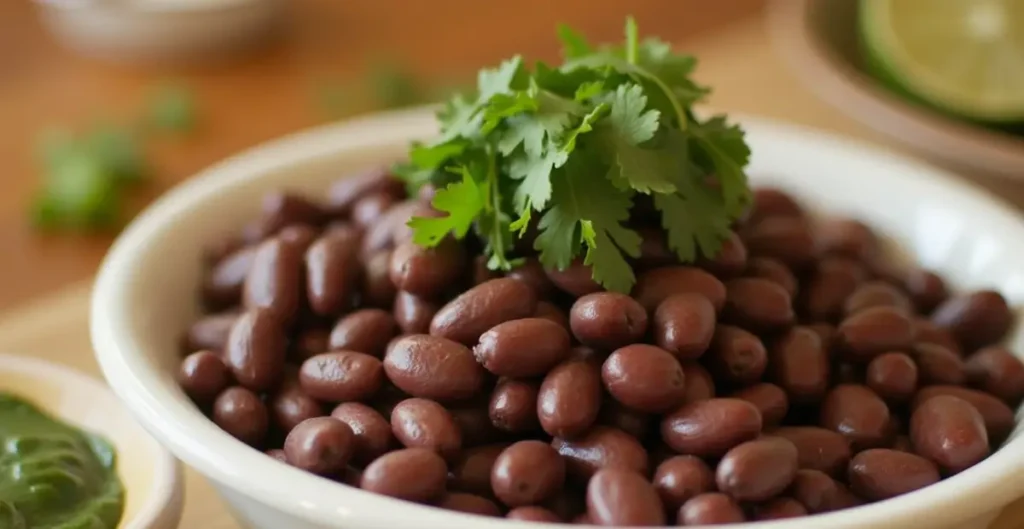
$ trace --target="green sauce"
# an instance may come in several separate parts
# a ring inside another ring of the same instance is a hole
[[[11,394],[0,392],[0,529],[115,529],[123,514],[124,504],[124,489],[115,471],[116,455],[113,446],[106,440],[55,420],[31,404]]]

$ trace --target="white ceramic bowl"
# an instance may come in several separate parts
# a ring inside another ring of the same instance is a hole
[[[63,366],[23,356],[0,355],[0,392],[9,392],[30,402],[57,419],[87,431],[103,436],[114,445],[117,453],[117,471],[125,490],[125,511],[119,529],[174,529],[178,527],[183,505],[183,479],[180,465],[175,458],[135,422],[131,414],[120,404],[115,396],[101,381]]]
[[[45,26],[65,46],[87,56],[123,63],[170,62],[207,62],[258,44],[280,23],[286,2],[282,0],[35,0]]]
[[[410,140],[427,138],[436,132],[433,116],[422,109],[371,117],[297,134],[226,160],[171,191],[136,219],[115,244],[98,274],[92,306],[92,338],[101,366],[111,385],[147,428],[180,458],[208,477],[245,523],[258,529],[395,529],[399,528],[496,529],[556,527],[466,516],[394,500],[330,482],[282,464],[238,442],[204,418],[174,383],[179,334],[197,314],[195,294],[200,278],[201,245],[235,230],[258,211],[261,194],[281,188],[320,193],[338,176],[399,159]],[[917,261],[942,273],[959,288],[998,287],[1015,306],[1024,304],[1024,224],[1021,217],[996,199],[938,170],[822,132],[751,119],[744,119],[754,154],[751,171],[759,182],[772,181],[826,211],[857,216],[893,238]],[[892,500],[837,513],[783,522],[748,524],[745,528],[830,529],[982,526],[1003,506],[1024,493],[1024,445],[1019,428],[1010,442],[989,459],[951,479]],[[1024,349],[1020,336],[1011,343],[1018,352]]]

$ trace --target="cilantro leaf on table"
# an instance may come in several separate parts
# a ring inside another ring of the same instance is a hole
[[[450,236],[459,239],[474,236],[482,243],[490,268],[509,270],[527,255],[514,240],[535,233],[532,244],[544,268],[564,269],[580,258],[591,268],[593,279],[610,291],[630,292],[636,278],[630,262],[639,255],[641,240],[631,215],[636,194],[651,195],[670,248],[683,263],[718,252],[731,227],[751,199],[745,171],[750,154],[741,129],[721,117],[699,120],[691,107],[709,92],[690,78],[697,61],[656,39],[641,39],[635,20],[627,19],[624,45],[594,47],[570,28],[559,27],[564,63],[555,68],[539,62],[529,68],[519,55],[479,74],[475,97],[452,97],[438,115],[442,134],[431,143],[413,145],[408,162],[399,165],[398,173],[413,190],[429,182],[440,189],[433,204],[445,217],[410,220],[416,243],[431,246]]]
[[[193,93],[183,86],[169,84],[159,87],[150,97],[146,119],[146,124],[157,130],[181,134],[189,133],[195,128],[197,119],[196,105]]]

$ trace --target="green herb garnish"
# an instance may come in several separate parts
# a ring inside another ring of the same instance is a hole
[[[192,131],[196,125],[196,103],[192,92],[183,86],[168,84],[158,88],[150,97],[145,124],[156,130],[181,134],[186,134]]]
[[[625,45],[594,48],[568,27],[559,28],[565,62],[556,68],[538,62],[531,71],[518,56],[479,73],[475,97],[454,96],[439,113],[441,136],[429,144],[413,144],[408,162],[395,169],[413,189],[429,182],[440,187],[432,204],[447,217],[411,219],[415,243],[433,247],[450,233],[463,239],[472,229],[485,243],[491,269],[511,269],[517,262],[511,254],[513,243],[536,218],[539,234],[533,244],[544,267],[564,269],[581,254],[592,269],[593,278],[610,291],[629,292],[636,280],[629,259],[639,257],[641,236],[628,224],[636,195],[649,195],[660,214],[669,245],[683,263],[717,254],[729,233],[729,225],[741,215],[751,198],[744,169],[751,155],[742,130],[719,116],[701,120],[690,109],[710,92],[690,79],[697,60],[690,56],[674,54],[669,45],[655,38],[640,41],[635,21],[627,19]]]

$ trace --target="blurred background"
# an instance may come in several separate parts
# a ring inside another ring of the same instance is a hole
[[[914,96],[916,72],[928,70],[931,46],[907,45],[911,50],[927,50],[909,61],[927,63],[920,69],[886,63],[896,79],[883,79],[864,58],[864,26],[884,26],[883,35],[906,33],[927,44],[931,38],[985,56],[1004,50],[995,70],[1018,72],[996,78],[1024,76],[1024,36],[1011,32],[1023,9],[1019,0],[945,2],[927,17],[919,16],[923,0],[787,0],[518,0],[514,2],[378,0],[6,0],[0,2],[0,175],[0,311],[91,277],[120,226],[154,197],[203,168],[241,150],[294,131],[368,112],[431,102],[473,82],[477,70],[518,52],[530,59],[558,60],[556,24],[567,23],[597,42],[621,39],[624,16],[635,15],[643,34],[659,36],[700,59],[696,78],[714,89],[709,105],[731,113],[756,114],[837,131],[915,154],[957,170],[1023,204],[1024,195],[1012,179],[1024,165],[1024,150],[1012,124],[978,123],[977,119]],[[867,22],[862,7],[868,3],[901,7]],[[900,26],[908,10],[937,33]],[[899,54],[880,45],[867,54],[882,59]],[[959,73],[960,78],[987,79],[984,70]],[[980,14],[962,6],[995,6]],[[993,121],[992,108],[984,107],[984,121]],[[1011,115],[1019,109],[1009,100],[1004,106]]]

